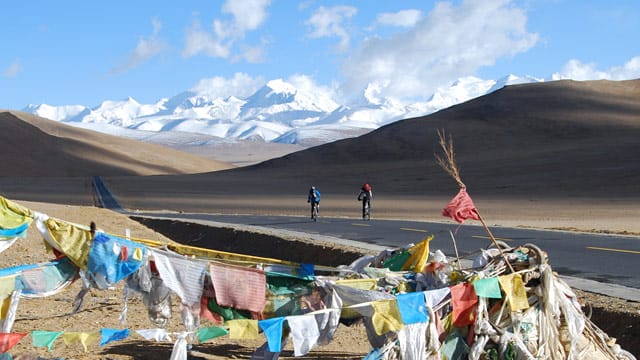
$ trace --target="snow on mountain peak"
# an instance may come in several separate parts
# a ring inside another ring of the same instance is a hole
[[[80,114],[88,108],[81,105],[78,105],[52,106],[47,104],[33,105],[31,104],[22,110],[27,112],[46,118],[57,121],[61,121],[69,119],[74,117]]]
[[[302,76],[291,78],[292,83],[281,79],[270,80],[249,96],[230,96],[228,87],[220,86],[221,79],[213,78],[197,87],[151,104],[141,104],[131,97],[118,101],[106,100],[93,109],[79,105],[53,106],[45,104],[27,106],[24,111],[54,120],[117,135],[128,133],[125,129],[133,129],[167,133],[176,131],[210,135],[227,139],[259,139],[263,141],[308,144],[312,145],[358,135],[395,121],[411,117],[422,116],[494,91],[507,85],[544,81],[534,78],[509,75],[497,80],[485,80],[471,76],[460,78],[448,85],[438,88],[427,101],[408,103],[384,96],[385,83],[372,83],[366,89],[360,103],[340,104],[333,99],[335,95],[332,89],[316,86],[310,78]],[[244,78],[239,78],[237,89],[246,89]]]
[[[292,84],[288,83],[281,79],[275,79],[267,82],[266,87],[267,87],[273,90],[273,93],[284,94],[288,94],[292,95],[296,93],[298,91],[297,90]],[[269,96],[271,95],[270,93]]]

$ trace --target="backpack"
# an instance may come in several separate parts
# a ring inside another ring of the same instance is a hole
[[[320,198],[321,196],[320,192],[316,189],[314,191],[315,202],[318,203],[320,202]]]
[[[366,192],[372,191],[371,190],[372,188],[370,184],[369,183],[365,183],[362,187],[362,189]]]

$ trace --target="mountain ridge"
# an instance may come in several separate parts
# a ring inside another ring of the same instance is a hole
[[[235,96],[220,97],[214,96],[203,90],[197,91],[189,90],[151,104],[141,104],[131,97],[120,101],[106,100],[94,108],[78,105],[52,106],[45,104],[26,106],[23,111],[73,125],[94,126],[97,131],[105,131],[101,124],[116,125],[125,128],[159,132],[176,130],[216,136],[220,138],[241,140],[248,139],[280,143],[300,144],[304,146],[312,146],[362,134],[386,124],[406,118],[425,115],[484,94],[509,84],[523,82],[542,81],[534,78],[510,75],[498,80],[484,80],[473,77],[459,78],[448,87],[440,88],[425,101],[403,102],[393,99],[383,99],[376,97],[374,89],[368,89],[359,101],[340,104],[323,91],[315,92],[299,88],[281,79],[270,80],[252,94],[243,99]]]

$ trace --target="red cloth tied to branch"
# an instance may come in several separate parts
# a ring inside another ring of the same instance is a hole
[[[460,188],[458,193],[449,203],[442,211],[442,215],[451,218],[459,223],[463,223],[467,219],[480,220],[480,217],[474,204],[471,198],[467,193],[465,188]]]

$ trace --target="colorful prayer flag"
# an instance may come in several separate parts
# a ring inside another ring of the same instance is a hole
[[[423,292],[412,292],[414,293],[399,294],[397,297],[397,303],[402,320],[404,324],[411,324],[424,322],[428,322],[428,314],[425,297]]]
[[[221,327],[205,327],[207,328],[202,328],[198,329],[197,333],[198,341],[201,343],[211,339],[226,335],[230,332]]]
[[[64,332],[57,331],[53,332],[49,331],[43,331],[35,330],[31,332],[32,342],[33,347],[47,347],[49,351],[52,351],[55,342]]]
[[[380,300],[372,302],[371,304],[374,310],[374,313],[371,319],[372,319],[373,326],[376,334],[381,335],[391,331],[399,331],[403,326],[396,299],[392,299],[390,300]]]
[[[500,299],[503,297],[500,290],[499,282],[497,277],[492,277],[490,278],[485,278],[479,279],[473,282],[473,285],[477,295],[481,297]]]
[[[26,333],[0,333],[0,353],[4,353],[8,351],[16,345],[23,337],[27,335]]]
[[[468,283],[461,283],[450,287],[453,306],[452,318],[454,326],[460,327],[472,324],[474,322],[475,314],[474,315],[475,309],[478,303],[478,299],[472,284]]]
[[[283,331],[283,324],[286,317],[276,317],[278,318],[273,318],[259,321],[258,324],[263,331],[267,339],[268,347],[268,351],[275,353],[281,352],[282,348],[281,343]]]
[[[504,291],[512,311],[523,310],[529,308],[528,297],[527,299],[526,290],[522,278],[520,274],[508,274],[510,275],[499,276],[498,278],[500,285]]]
[[[85,352],[89,351],[87,346],[99,340],[101,335],[99,330],[94,332],[65,332],[62,336],[66,345],[78,342],[83,346]]]
[[[111,342],[116,341],[122,340],[126,339],[129,335],[129,329],[117,329],[101,328],[101,335],[100,346],[103,346]]]
[[[258,321],[250,319],[238,319],[234,320],[230,320],[226,322],[229,328],[229,339],[254,339],[258,338],[259,333],[258,328]]]

